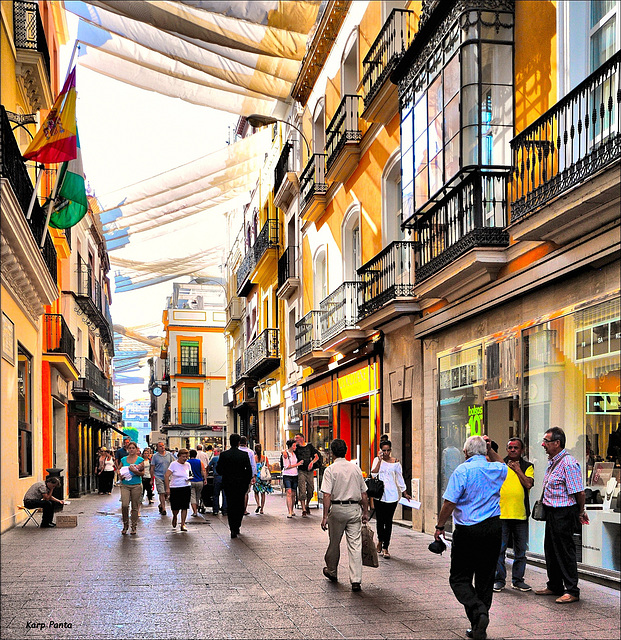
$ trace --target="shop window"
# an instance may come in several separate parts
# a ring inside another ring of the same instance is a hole
[[[619,346],[621,339],[619,298],[612,300],[524,330],[522,339],[523,363],[522,388],[524,429],[528,457],[535,463],[535,485],[541,487],[548,460],[540,444],[546,430],[555,425],[563,428],[567,436],[566,449],[580,462],[585,485],[599,502],[596,492],[603,498],[604,487],[597,484],[594,471],[604,463],[612,463],[611,478],[621,483],[621,468],[619,387],[621,370]],[[605,509],[599,503],[595,510],[589,512],[591,524],[582,530],[582,563],[620,571],[619,553],[604,553],[603,549],[619,548],[619,528],[607,524]],[[532,520],[530,550],[536,553],[543,553],[543,525]]]
[[[309,412],[308,417],[308,440],[322,454],[324,465],[330,464],[330,444],[333,439],[332,410],[330,406],[324,408]]]
[[[438,429],[439,461],[438,469],[439,477],[439,505],[444,501],[442,497],[452,473],[459,464],[464,461],[463,446],[466,439],[472,435],[481,435],[485,433],[483,421],[484,380],[483,375],[483,345],[476,346],[440,357],[438,362],[439,380]]]
[[[18,399],[18,453],[19,477],[31,476],[33,471],[32,436],[32,359],[30,355],[22,346],[18,344],[18,376],[17,381],[18,387],[17,391]]]

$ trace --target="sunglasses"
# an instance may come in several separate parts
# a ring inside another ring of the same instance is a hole
[[[552,440],[544,438],[543,437],[542,442],[549,443],[551,443],[555,441],[555,440],[552,439]]]

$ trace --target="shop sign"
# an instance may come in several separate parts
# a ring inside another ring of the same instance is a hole
[[[280,405],[280,381],[276,382],[260,390],[259,401],[259,410],[263,411],[272,407]]]
[[[356,370],[338,377],[337,381],[338,399],[343,400],[369,394],[371,389],[369,371],[370,367],[365,364],[362,368]]]
[[[468,413],[469,419],[466,426],[469,430],[470,436],[481,436],[483,429],[483,406],[468,406]]]
[[[588,393],[586,395],[586,414],[614,414],[619,415],[621,412],[619,402],[619,393],[598,394]]]
[[[290,429],[300,429],[302,425],[301,419],[302,409],[302,402],[298,402],[287,407],[287,423]]]

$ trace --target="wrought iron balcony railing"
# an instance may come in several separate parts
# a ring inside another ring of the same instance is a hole
[[[321,350],[321,335],[320,330],[321,310],[312,310],[295,324],[296,329],[295,340],[295,351],[297,359],[311,352]]]
[[[5,108],[2,105],[1,112],[0,171],[2,178],[7,179],[21,207],[22,213],[26,217],[34,189],[9,121]],[[36,197],[30,220],[26,220],[31,230],[34,241],[39,247],[45,229],[46,213]],[[53,280],[57,283],[57,255],[52,238],[48,232],[41,254],[44,262]]]
[[[243,365],[243,355],[236,360],[235,365],[235,382],[237,382],[242,376],[244,370]]]
[[[245,374],[259,376],[261,371],[270,366],[268,361],[276,360],[280,358],[279,342],[279,329],[273,328],[265,330],[254,340],[247,346],[245,353]]]
[[[278,288],[280,289],[288,279],[297,277],[296,268],[297,246],[289,246],[284,251],[278,262]]]
[[[186,409],[180,408],[182,409],[175,409],[173,424],[179,425],[207,426],[208,414],[207,410]]]
[[[14,0],[13,6],[14,41],[16,49],[22,49],[41,52],[49,81],[51,79],[50,70],[50,56],[45,34],[39,10],[38,2],[32,1]]]
[[[621,51],[619,51],[554,106],[512,140],[513,172],[511,187],[511,222],[517,221],[576,185],[581,183],[621,158]]]
[[[345,95],[341,101],[334,116],[326,128],[326,150],[327,154],[326,167],[328,171],[341,150],[347,142],[359,142],[361,139],[361,132],[359,124],[360,100],[360,96],[356,95]]]
[[[320,318],[321,343],[324,344],[331,339],[343,331],[357,328],[358,314],[358,294],[359,282],[343,282],[335,291],[320,302],[321,320]]]
[[[271,248],[279,247],[279,226],[278,219],[268,219],[259,233],[252,247],[249,248],[237,272],[237,291],[239,292],[243,287],[244,283],[249,275],[259,262],[265,253]]]
[[[46,353],[57,353],[67,355],[69,359],[73,361],[75,357],[75,339],[61,314],[45,314],[43,318],[44,332],[44,348]]]
[[[313,154],[310,158],[305,168],[300,177],[300,210],[303,211],[310,201],[316,195],[326,194],[328,188],[325,177],[327,155],[325,154]]]
[[[113,341],[112,320],[106,295],[99,281],[95,278],[91,267],[87,264],[78,255],[78,262],[76,270],[77,282],[75,294],[78,304],[88,318],[92,321],[99,331],[101,337],[108,346],[113,350]]]
[[[383,83],[387,81],[392,71],[411,43],[414,32],[414,13],[403,9],[393,9],[382,29],[363,60],[363,77],[364,107],[368,107],[377,94]]]
[[[171,375],[176,376],[195,376],[202,377],[206,376],[206,359],[193,360],[177,359],[173,359],[173,367]]]
[[[274,175],[274,193],[277,193],[285,178],[288,171],[292,171],[290,157],[293,146],[290,142],[286,142],[283,148],[280,156],[275,168]]]
[[[414,223],[418,238],[416,250],[416,284],[433,275],[471,249],[486,246],[504,247],[509,245],[509,234],[504,229],[507,223],[507,190],[508,172],[485,173],[475,170],[437,206]]]
[[[113,386],[111,380],[107,378],[99,368],[89,359],[85,357],[79,357],[76,362],[80,375],[79,379],[73,383],[73,387],[74,391],[91,391],[112,405],[114,400],[113,393]]]
[[[360,281],[358,307],[359,319],[367,317],[382,307],[387,303],[397,298],[414,296],[415,274],[415,243],[411,241],[394,241],[358,270]]]

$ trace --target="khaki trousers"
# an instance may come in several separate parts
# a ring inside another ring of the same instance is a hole
[[[139,508],[141,503],[143,490],[142,483],[138,484],[132,485],[121,485],[121,494],[122,518],[124,526],[129,526],[129,506],[131,500],[131,522],[132,528],[135,528],[138,522],[139,514]]]
[[[362,583],[362,564],[361,507],[357,504],[332,504],[330,510],[327,521],[330,542],[325,555],[325,563],[330,573],[336,576],[340,557],[340,543],[345,532],[349,559],[349,577],[351,583]]]

